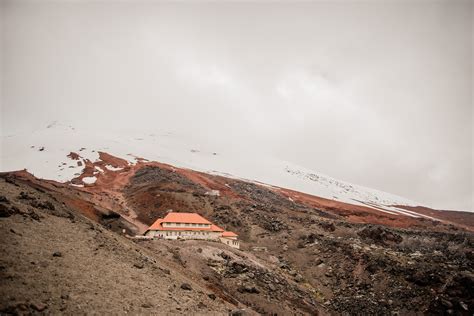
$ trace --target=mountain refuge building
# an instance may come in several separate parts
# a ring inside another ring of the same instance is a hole
[[[198,239],[219,241],[231,247],[239,249],[240,245],[238,238],[238,235],[230,231],[226,231],[218,226],[209,221],[197,213],[192,213],[170,212],[164,218],[156,220],[148,229],[145,233],[145,236],[154,238],[173,239]]]

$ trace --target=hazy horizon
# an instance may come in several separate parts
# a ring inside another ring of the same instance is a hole
[[[43,126],[52,120],[74,122],[94,131],[118,129],[175,130],[201,141],[270,154],[336,178],[395,194],[438,208],[473,211],[473,67],[473,1],[400,1],[268,2],[213,3],[141,1],[137,2],[93,1],[1,1],[1,136]]]

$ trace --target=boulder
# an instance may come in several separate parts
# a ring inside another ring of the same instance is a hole
[[[192,289],[191,285],[188,283],[182,283],[180,287],[180,288],[184,290],[191,291]]]

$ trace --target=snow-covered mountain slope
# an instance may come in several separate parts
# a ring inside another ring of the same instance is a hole
[[[190,169],[240,178],[290,189],[338,201],[375,208],[381,208],[385,211],[408,216],[419,216],[390,206],[395,205],[418,205],[417,203],[395,195],[337,180],[328,176],[309,170],[294,164],[254,152],[244,152],[230,148],[213,148],[207,143],[199,143],[191,141],[189,136],[165,131],[141,132],[120,131],[116,132],[98,133],[63,123],[53,122],[45,127],[32,132],[2,136],[1,171],[8,171],[26,169],[38,177],[62,182],[66,182],[81,174],[84,164],[67,157],[71,152],[77,153],[84,159],[88,159],[93,162],[99,159],[99,150],[126,159],[133,165],[139,158],[161,162]]]

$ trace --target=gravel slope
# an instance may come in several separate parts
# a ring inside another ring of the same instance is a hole
[[[28,188],[7,183],[0,178],[0,190],[2,198],[2,216],[0,220],[0,247],[2,255],[0,259],[0,313],[24,314],[33,313],[60,314],[158,314],[226,314],[235,307],[218,298],[213,300],[207,295],[211,293],[182,274],[176,273],[173,268],[162,265],[159,258],[128,239],[105,229],[100,225],[82,216],[65,209],[47,194]],[[189,283],[191,290],[181,289],[183,283]]]

